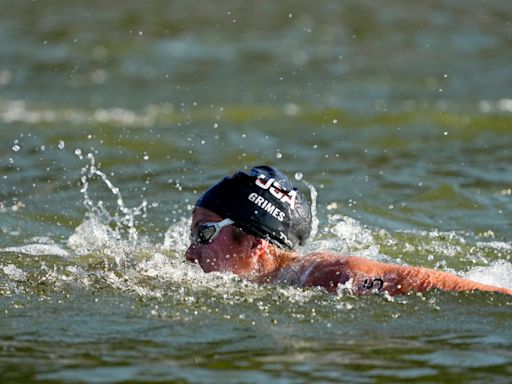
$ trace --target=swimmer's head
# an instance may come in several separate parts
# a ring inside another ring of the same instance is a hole
[[[292,185],[287,176],[275,168],[264,166],[259,166],[252,169],[249,174],[242,171],[236,172],[233,176],[225,178],[207,190],[197,202],[195,206],[206,208],[224,218],[231,218],[235,224],[249,234],[265,239],[283,249],[292,250],[305,243],[311,233],[311,214],[308,202],[304,194]]]

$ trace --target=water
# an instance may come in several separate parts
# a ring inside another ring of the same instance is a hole
[[[302,253],[325,248],[375,259],[437,268],[490,284],[511,288],[512,154],[512,66],[512,6],[502,1],[437,1],[428,3],[347,1],[257,3],[165,2],[0,2],[0,376],[2,382],[159,382],[223,383],[393,382],[510,382],[512,355],[512,302],[508,296],[489,293],[456,293],[438,292],[400,297],[330,295],[315,289],[304,290],[283,286],[256,286],[231,275],[206,274],[183,261],[191,209],[201,190],[236,169],[264,163],[284,169],[305,190],[314,189],[318,230]]]

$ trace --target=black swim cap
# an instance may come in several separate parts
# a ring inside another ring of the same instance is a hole
[[[311,232],[311,214],[308,203],[304,194],[292,185],[286,175],[274,168],[266,166],[259,166],[252,169],[250,174],[240,171],[236,172],[232,177],[227,177],[207,190],[195,205],[212,211],[223,218],[229,218],[235,221],[234,225],[240,227],[246,232],[265,239],[282,248],[292,250],[305,243]]]

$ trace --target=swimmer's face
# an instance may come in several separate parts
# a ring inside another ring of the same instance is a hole
[[[243,234],[241,230],[232,225],[229,225],[222,228],[215,238],[209,243],[203,244],[197,241],[192,242],[186,251],[185,256],[188,261],[199,264],[203,271],[208,272],[216,271],[223,272],[230,272],[240,275],[245,275],[250,273],[254,270],[256,262],[252,249],[255,238],[251,235]],[[210,222],[221,222],[223,218],[209,210],[201,207],[196,207],[193,212],[191,228],[192,238],[196,238],[198,226]]]

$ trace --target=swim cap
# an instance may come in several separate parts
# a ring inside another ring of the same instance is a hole
[[[240,227],[246,232],[265,239],[282,248],[292,250],[305,243],[311,232],[311,214],[308,203],[304,194],[292,185],[286,175],[274,168],[267,166],[259,166],[253,168],[249,174],[239,170],[232,177],[227,177],[207,190],[197,202],[196,206],[208,209],[224,218],[229,218],[235,221],[234,225]]]

